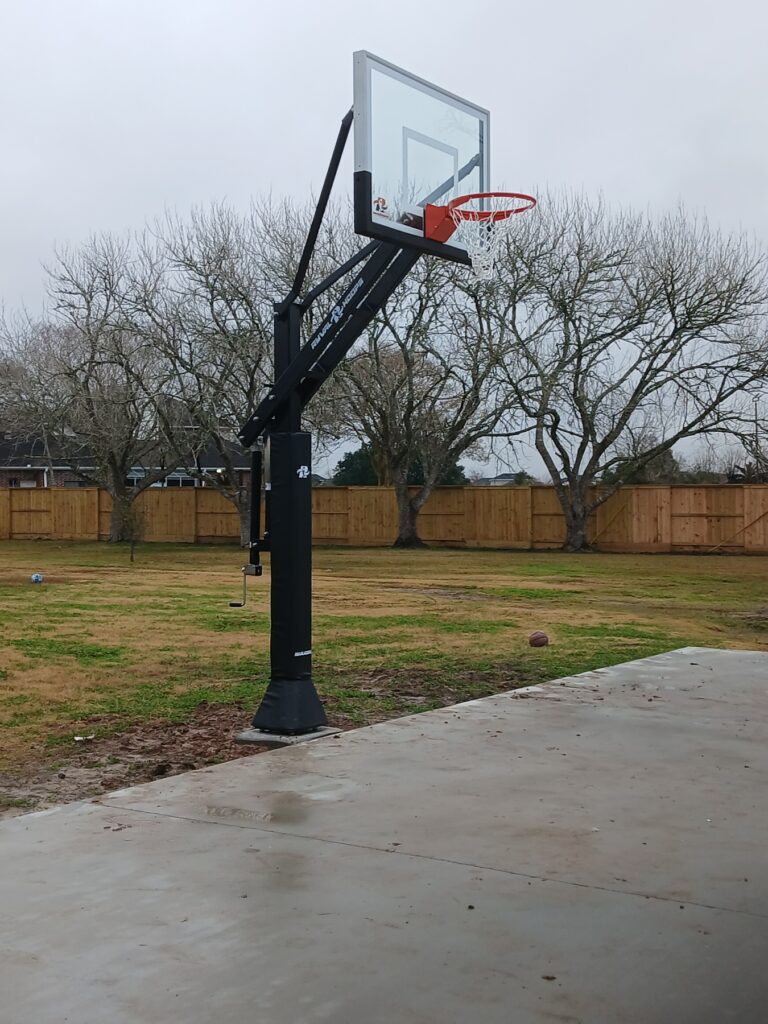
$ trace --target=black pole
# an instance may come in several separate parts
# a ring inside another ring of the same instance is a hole
[[[401,282],[419,257],[418,251],[403,251],[399,246],[371,243],[314,288],[303,302],[298,299],[352,120],[352,111],[343,120],[293,286],[286,299],[274,306],[274,386],[238,434],[247,448],[263,437],[267,440],[268,477],[265,496],[266,535],[262,543],[258,537],[258,515],[252,519],[252,542],[271,552],[271,672],[266,693],[252,721],[254,729],[284,736],[311,733],[328,724],[312,678],[311,621],[312,492],[310,434],[301,430],[302,408]],[[301,317],[313,300],[366,257],[367,261],[302,349],[301,344]],[[259,502],[255,478],[260,475],[255,457],[252,466],[252,501]]]
[[[249,565],[259,567],[258,575],[261,575],[260,558],[259,559],[261,528],[261,496],[263,456],[261,448],[257,447],[251,452],[250,508]]]
[[[280,313],[285,311],[288,304],[294,301],[301,291],[320,229],[324,215],[353,120],[354,111],[350,109],[342,120],[338,135],[309,230],[291,291],[278,308]]]
[[[264,698],[252,721],[254,728],[273,733],[293,735],[308,733],[328,723],[313,682],[311,671],[311,551],[312,516],[311,435],[301,430],[301,400],[295,392],[279,407],[269,432],[270,450],[271,646],[271,675]],[[284,373],[299,353],[301,310],[294,301],[287,307],[278,307],[275,317],[275,377]]]

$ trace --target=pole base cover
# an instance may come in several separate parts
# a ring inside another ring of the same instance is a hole
[[[327,725],[327,718],[311,678],[301,679],[271,679],[263,699],[252,721],[252,727],[269,732],[295,735],[305,733]]]

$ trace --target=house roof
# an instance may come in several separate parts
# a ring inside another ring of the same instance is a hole
[[[44,442],[38,439],[21,438],[6,434],[0,434],[0,468],[44,468],[50,466],[50,462],[47,456]]]
[[[223,467],[223,460],[214,442],[210,442],[197,456],[197,465],[204,470]],[[250,455],[240,445],[233,443],[226,443],[225,448],[235,469],[250,469]]]
[[[67,469],[71,464],[70,460],[65,458],[53,448],[49,457],[44,440],[7,433],[0,433],[0,468],[11,469],[33,468],[40,469],[48,468]],[[224,462],[215,444],[211,442],[199,454],[196,461],[190,452],[189,466],[197,464],[203,470],[215,470],[224,466]],[[250,468],[250,456],[238,444],[229,443],[225,446],[235,469],[245,470]],[[94,463],[87,446],[83,446],[77,454],[77,465],[84,469],[92,467]]]

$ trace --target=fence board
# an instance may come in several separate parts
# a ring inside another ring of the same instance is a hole
[[[671,496],[669,486],[645,486],[631,488],[633,509],[632,532],[633,550],[647,552],[670,551],[672,541]]]
[[[153,489],[149,488],[138,497],[140,521],[138,536],[147,541],[166,542],[178,541],[194,543],[197,535],[195,520],[195,488]]]
[[[743,548],[743,542],[737,534],[744,525],[744,487],[736,485],[725,487],[699,486],[671,487],[672,548],[679,550],[709,550],[713,548],[737,550]]]
[[[239,513],[236,507],[217,491],[209,488],[195,488],[190,490],[194,497],[194,524],[195,539],[200,542],[217,542],[240,539]]]
[[[56,488],[49,490],[52,512],[52,535],[55,539],[72,540],[99,540],[99,489],[78,489]]]
[[[588,534],[599,551],[719,551],[768,553],[768,485],[650,486],[625,487],[603,504],[593,517]],[[419,534],[430,543],[477,547],[556,548],[564,542],[564,520],[554,489],[536,484],[532,487],[439,487],[428,499],[419,517]],[[0,539],[38,539],[89,540],[108,538],[111,501],[107,493],[93,488],[0,489]],[[236,542],[240,538],[238,509],[212,488],[164,489],[148,489],[138,498],[144,540],[172,542]],[[390,546],[398,531],[397,503],[392,488],[364,487],[332,487],[313,490],[313,541],[318,544]]]
[[[752,553],[768,553],[768,486],[753,485],[744,487],[744,526],[741,537],[745,551]]]
[[[598,508],[592,518],[588,535],[591,542],[607,550],[629,545],[635,546],[635,512],[632,491],[622,490],[612,496]]]
[[[419,534],[427,543],[443,543],[453,545],[464,545],[465,504],[465,489],[461,487],[444,487],[432,493],[419,514],[418,523]]]
[[[34,488],[10,489],[10,530],[12,538],[25,539],[53,539],[50,490]]]
[[[349,498],[350,490],[346,488],[321,488],[313,490],[313,541],[322,544],[347,544],[350,533],[350,519],[351,515]]]
[[[351,545],[391,545],[397,534],[397,508],[393,490],[389,488],[367,487],[348,488],[348,526],[347,543]]]
[[[534,548],[556,548],[561,546],[565,539],[565,524],[557,497],[552,487],[534,486],[530,488],[532,500],[530,546]]]
[[[112,505],[112,499],[106,491],[99,490],[98,509],[98,531],[100,540],[108,540],[110,532],[110,520]]]
[[[528,548],[531,542],[532,491],[530,487],[479,488],[465,488],[465,540],[468,545],[481,547]]]
[[[4,489],[0,491],[0,539],[10,539],[12,535],[11,530],[10,497],[10,490]]]

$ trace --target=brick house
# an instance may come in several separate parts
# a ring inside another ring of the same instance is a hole
[[[0,488],[33,488],[57,485],[65,487],[67,478],[77,479],[68,466],[57,466],[49,456],[45,443],[38,439],[30,439],[16,436],[6,432],[0,435]]]

